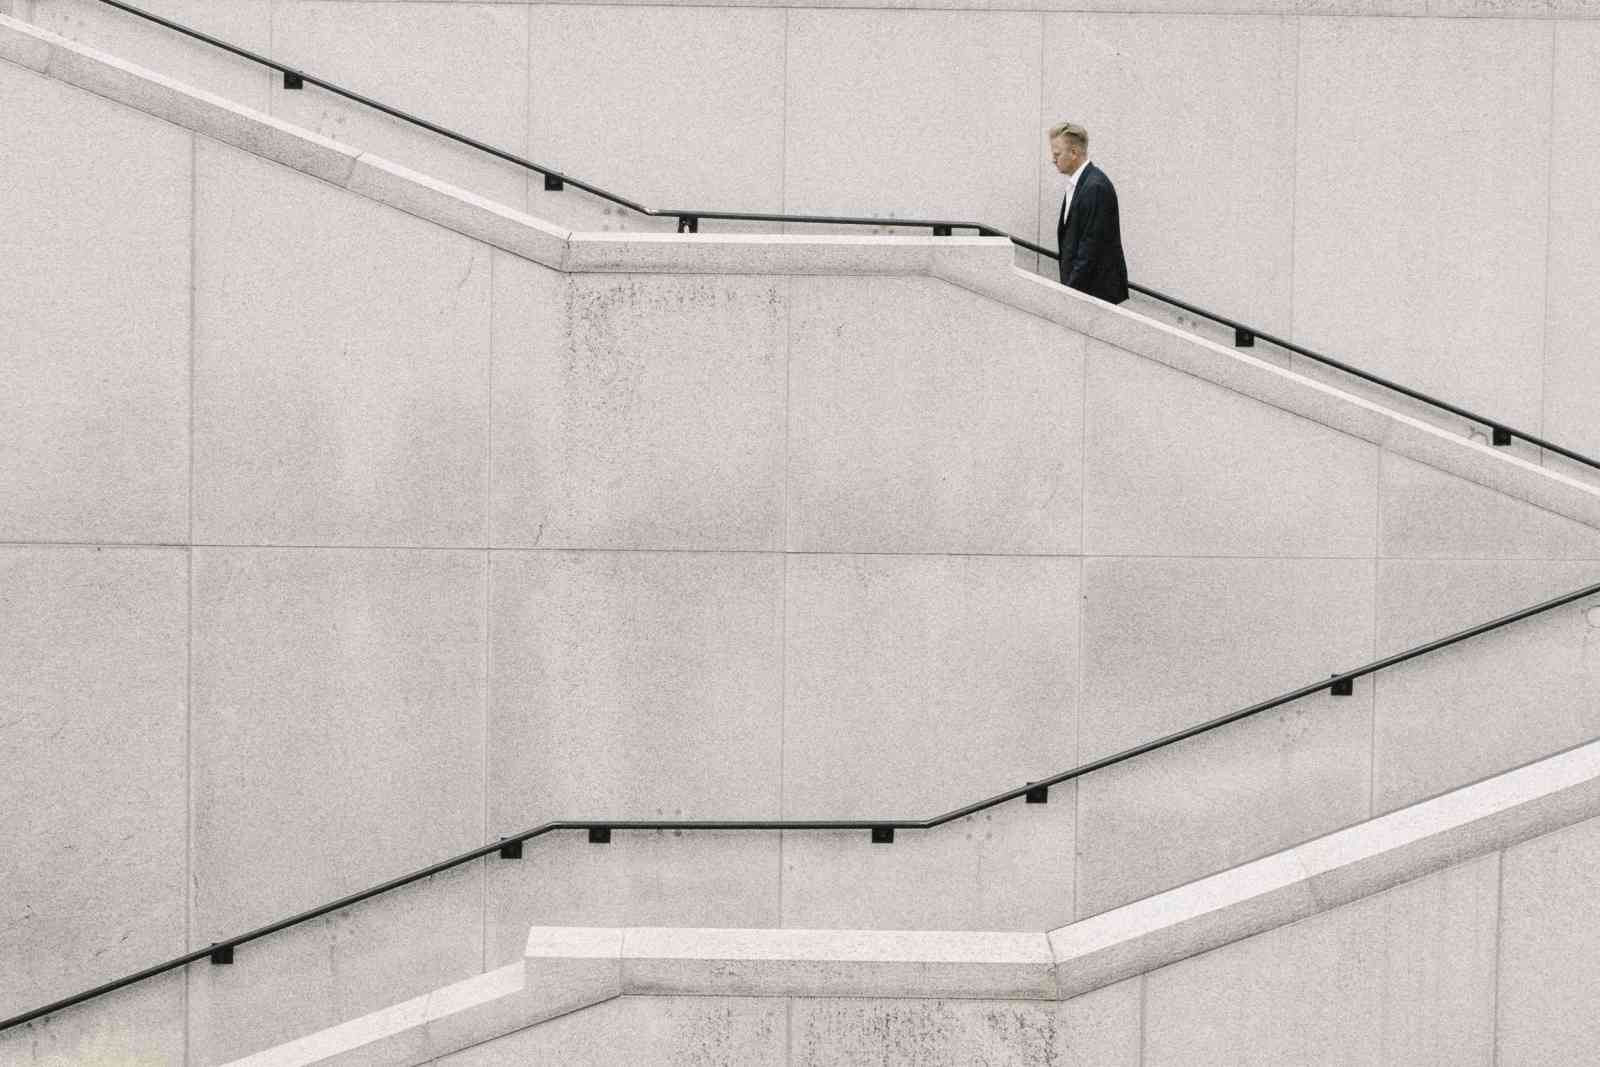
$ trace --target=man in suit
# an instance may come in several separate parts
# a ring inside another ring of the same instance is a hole
[[[1057,170],[1068,177],[1070,183],[1057,220],[1057,242],[1061,283],[1114,304],[1128,299],[1127,274],[1121,242],[1117,197],[1112,183],[1100,169],[1088,160],[1088,135],[1084,127],[1064,122],[1050,129],[1050,151]]]

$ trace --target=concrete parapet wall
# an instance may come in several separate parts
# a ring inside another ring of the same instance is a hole
[[[1089,126],[1094,157],[1117,182],[1134,279],[1589,453],[1600,453],[1600,394],[1587,371],[1600,312],[1591,298],[1600,266],[1600,222],[1589,203],[1600,143],[1589,117],[1599,109],[1600,8],[1590,0],[1078,0],[997,5],[983,0],[793,4],[429,2],[367,0],[141,0],[146,7],[651,205],[733,211],[977,219],[1052,244],[1062,185],[1045,152],[1044,130],[1064,117]],[[19,0],[18,11],[43,26],[580,231],[672,229],[672,219],[648,220],[575,191],[545,193],[540,177],[316,91],[287,91],[264,71],[89,0]]]
[[[1551,1063],[1583,1059],[1585,1027],[1551,1026],[1544,1003],[1565,1005],[1592,988],[1593,969],[1528,968],[1530,956],[1555,953],[1547,933],[1579,918],[1596,893],[1579,885],[1600,844],[1600,743],[1594,743],[1047,934],[924,931],[533,928],[523,962],[242,1060],[228,1067],[336,1067],[529,1062],[878,1063],[1228,1063],[1364,1064]]]
[[[360,153],[45,38],[0,24],[0,138],[21,150],[0,157],[0,339],[14,385],[0,392],[0,574],[7,765],[0,806],[42,819],[9,825],[26,883],[6,896],[0,1014],[16,1012],[551,817],[922,817],[1596,579],[1600,496],[1581,483],[1012,270],[993,240],[578,238]],[[604,850],[566,837],[530,845],[528,862],[478,864],[242,950],[235,969],[202,967],[4,1037],[0,1054],[28,1064],[114,1054],[124,1062],[218,1063],[509,962],[540,923],[1040,929],[1094,914],[1599,735],[1591,714],[1598,620],[1577,605],[1529,624],[1104,775],[885,849],[858,835],[626,835]]]

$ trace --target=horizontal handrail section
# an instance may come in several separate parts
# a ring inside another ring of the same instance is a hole
[[[844,831],[869,832],[874,843],[893,844],[896,831],[926,831],[1021,798],[1030,803],[1048,803],[1048,789],[1324,691],[1340,696],[1352,695],[1355,680],[1600,593],[1599,582],[1532,606],[1320,680],[1139,745],[928,818],[920,819],[793,820],[712,820],[688,821],[580,819],[550,821],[299,913],[0,1022],[1,1032],[206,958],[217,964],[231,964],[237,947],[496,853],[506,859],[521,859],[523,843],[561,831],[587,831],[591,843],[608,844],[614,831]]]
[[[958,229],[982,236],[1003,237],[1027,251],[1059,260],[1059,252],[987,224],[970,220],[873,218],[867,217],[728,212],[684,208],[656,209],[398,109],[299,69],[131,5],[123,0],[98,0],[107,5],[274,70],[283,76],[286,89],[314,86],[542,176],[546,190],[560,190],[568,185],[646,217],[677,218],[679,232],[697,232],[700,220],[708,220],[930,229],[935,236],[948,236]],[[1233,330],[1237,347],[1251,347],[1259,340],[1487,428],[1494,446],[1507,446],[1518,440],[1599,471],[1600,461],[1494,419],[1354,367],[1336,359],[1148,287],[1130,282],[1131,290]]]

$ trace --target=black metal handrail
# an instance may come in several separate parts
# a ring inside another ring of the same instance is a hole
[[[546,190],[560,190],[568,185],[647,217],[677,218],[679,232],[697,232],[700,220],[744,221],[930,229],[935,236],[950,236],[956,230],[972,230],[979,236],[1005,237],[1018,247],[1059,261],[1059,253],[998,228],[972,221],[726,212],[691,209],[655,209],[390,106],[295,68],[118,0],[98,1],[279,72],[287,88],[297,89],[309,84],[543,176]],[[1257,339],[1488,428],[1493,445],[1508,446],[1516,439],[1600,471],[1600,461],[1494,419],[1354,367],[1346,363],[1148,287],[1129,282],[1129,289],[1234,330],[1236,347],[1252,347]]]
[[[892,844],[896,830],[926,831],[1020,798],[1029,803],[1048,803],[1048,788],[1124,762],[1328,689],[1335,696],[1352,696],[1354,680],[1599,593],[1600,582],[1541,603],[1369,663],[1108,756],[925,819],[640,821],[636,820],[566,820],[547,822],[349,895],[0,1022],[1,1032],[208,957],[214,964],[231,964],[236,947],[496,853],[506,859],[522,859],[522,843],[559,831],[587,831],[591,843],[608,844],[613,831],[868,831],[874,843]]]

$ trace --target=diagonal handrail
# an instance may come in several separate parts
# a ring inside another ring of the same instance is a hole
[[[284,76],[286,87],[300,88],[307,83],[545,177],[545,189],[555,191],[569,185],[646,217],[677,218],[679,232],[697,232],[700,219],[930,229],[935,236],[949,236],[957,229],[974,231],[979,236],[1003,237],[1024,249],[1059,261],[1059,252],[981,222],[943,219],[888,219],[853,216],[794,215],[775,213],[727,212],[681,208],[653,209],[635,201],[429,121],[273,59],[131,5],[123,0],[98,0],[107,5],[274,70]],[[1600,472],[1600,461],[1492,418],[1360,369],[1231,318],[1204,309],[1149,287],[1130,282],[1129,289],[1233,330],[1237,347],[1251,347],[1257,339],[1487,428],[1494,446],[1507,446],[1517,439]]]
[[[521,858],[523,843],[555,832],[585,830],[595,844],[608,842],[613,831],[869,831],[875,843],[892,843],[896,830],[925,831],[1023,797],[1030,803],[1046,802],[1049,786],[1061,784],[1229,725],[1325,690],[1348,696],[1354,680],[1600,593],[1599,582],[1540,603],[1309,684],[1125,750],[925,819],[839,820],[565,820],[548,822],[206,947],[2,1021],[1,1032],[208,957],[217,964],[232,964],[234,948],[498,852],[506,859]]]

